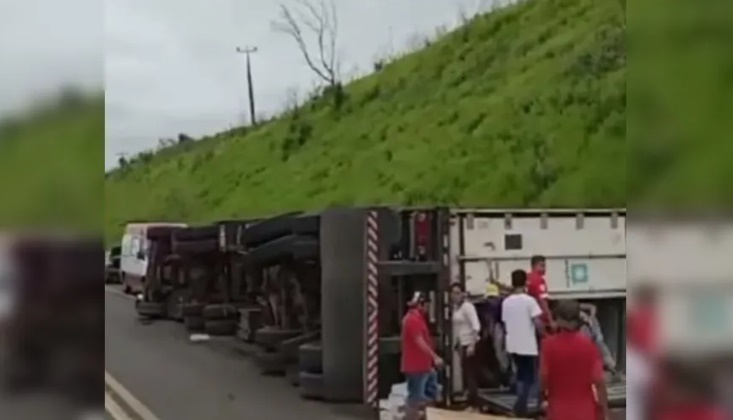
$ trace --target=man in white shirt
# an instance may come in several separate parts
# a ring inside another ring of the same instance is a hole
[[[470,409],[478,409],[480,405],[478,399],[478,375],[480,367],[476,355],[476,346],[480,337],[481,326],[475,305],[467,300],[465,291],[462,285],[458,283],[451,284],[451,294],[453,306],[453,313],[452,324],[454,337],[453,339],[460,356],[462,374],[464,385],[467,391],[468,401]]]
[[[542,310],[536,299],[526,293],[527,275],[524,270],[516,270],[511,273],[512,283],[512,292],[502,303],[501,317],[505,327],[506,335],[506,350],[511,356],[516,368],[516,377],[517,399],[513,410],[517,416],[523,417],[527,415],[529,395],[536,381],[539,350],[537,336],[542,330],[542,323],[541,318]]]

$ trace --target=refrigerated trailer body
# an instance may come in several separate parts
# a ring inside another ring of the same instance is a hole
[[[508,286],[511,272],[517,269],[530,270],[530,258],[536,254],[546,257],[546,279],[551,302],[561,299],[573,299],[592,304],[597,308],[597,317],[607,345],[618,367],[622,370],[625,363],[626,251],[625,209],[569,209],[537,210],[457,209],[450,211],[450,242],[449,246],[451,282],[462,284],[470,296],[480,299],[486,295],[492,278]],[[495,410],[511,412],[515,397],[508,392],[496,389],[485,389],[481,391],[482,402]],[[457,354],[450,350],[451,362],[448,403],[463,393],[463,381]],[[625,382],[615,381],[609,385],[610,398],[615,405],[623,405],[625,400]]]
[[[572,297],[578,299],[585,298],[596,299],[622,297],[626,296],[626,270],[625,213],[618,210],[492,210],[472,209],[451,211],[450,234],[451,276],[454,281],[464,284],[469,294],[482,295],[486,293],[490,275],[508,285],[510,272],[516,269],[529,269],[529,260],[534,255],[543,255],[547,260],[547,286],[552,298]]]

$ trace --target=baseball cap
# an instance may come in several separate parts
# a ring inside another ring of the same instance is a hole
[[[421,291],[415,291],[412,296],[410,300],[408,302],[408,306],[412,307],[421,304],[425,303],[429,301],[427,294]]]

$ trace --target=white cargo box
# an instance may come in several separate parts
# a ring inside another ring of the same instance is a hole
[[[452,281],[465,280],[466,290],[472,295],[485,295],[489,287],[488,281],[490,274],[505,284],[510,284],[510,273],[516,269],[530,270],[530,257],[541,254],[547,258],[547,281],[551,297],[594,298],[626,297],[626,209],[591,210],[587,209],[569,210],[513,210],[463,209],[452,211],[450,239]]]

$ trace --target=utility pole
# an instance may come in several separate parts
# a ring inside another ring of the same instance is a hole
[[[245,54],[246,58],[246,71],[248,87],[248,92],[250,112],[250,116],[251,124],[256,125],[255,108],[252,77],[250,59],[250,55],[258,51],[258,47],[237,47],[235,52]]]

